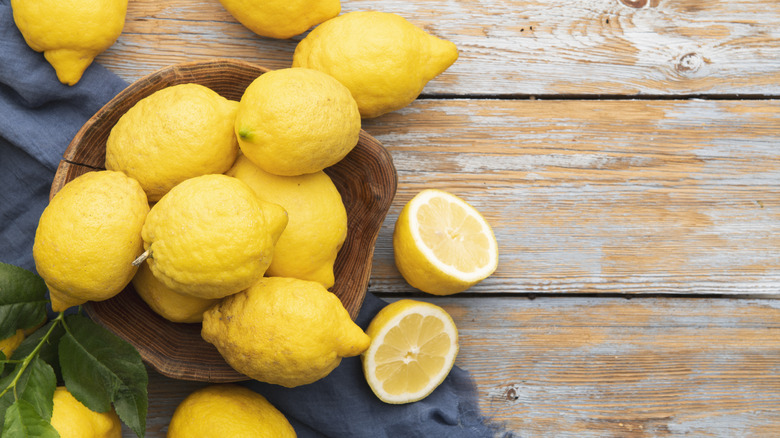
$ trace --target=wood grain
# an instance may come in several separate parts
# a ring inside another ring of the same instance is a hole
[[[418,100],[409,107],[380,119],[365,121],[363,127],[381,141],[391,153],[399,175],[399,190],[378,239],[370,291],[385,293],[405,293],[414,290],[401,279],[393,263],[391,230],[402,206],[421,189],[435,186],[462,196],[484,214],[493,227],[499,244],[500,259],[497,273],[471,289],[470,293],[524,293],[547,294],[575,293],[676,294],[765,294],[777,296],[780,291],[780,120],[780,101],[482,100]]]
[[[452,315],[459,329],[461,348],[456,364],[470,372],[477,386],[482,413],[497,424],[524,437],[666,437],[681,436],[734,437],[738,436],[771,437],[780,429],[780,303],[775,300],[756,300],[577,298],[546,297],[533,300],[514,298],[452,298],[430,298]],[[163,437],[172,412],[183,397],[203,384],[184,384],[153,373],[150,377],[150,403],[147,437]]]
[[[692,94],[731,95],[735,94],[780,95],[780,5],[774,1],[738,0],[502,0],[487,2],[436,0],[421,2],[383,2],[376,0],[353,0],[342,2],[342,13],[358,10],[377,10],[397,13],[431,33],[454,42],[460,48],[460,58],[448,71],[427,85],[424,94],[485,95],[669,95]],[[231,17],[217,0],[136,0],[129,3],[126,24],[118,42],[96,59],[130,82],[151,71],[175,63],[221,57],[241,59],[276,69],[290,66],[295,46],[302,36],[283,41],[256,36]]]

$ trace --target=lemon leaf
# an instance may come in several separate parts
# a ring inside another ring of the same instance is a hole
[[[58,321],[50,321],[25,338],[12,355],[10,359],[17,360],[23,360],[32,354],[38,347],[37,356],[52,367],[57,381],[62,380],[58,356],[58,348],[59,342],[64,333],[64,329]],[[42,338],[46,337],[48,332],[48,336],[43,343]]]
[[[40,416],[33,405],[24,400],[17,400],[8,408],[1,435],[10,438],[59,438],[59,434],[49,422]]]
[[[105,412],[109,410],[112,402],[119,418],[140,437],[144,437],[148,400],[147,388],[148,377],[140,355],[135,348],[109,331],[83,316],[72,315],[65,318],[66,332],[59,344],[59,358],[65,385],[75,398],[90,409],[97,412]]]
[[[0,263],[0,339],[4,339],[14,334],[17,329],[27,329],[36,326],[46,317],[46,285],[41,277],[27,270],[8,264]]]
[[[29,403],[35,410],[38,416],[48,421],[51,417],[53,408],[53,394],[56,387],[56,379],[52,368],[36,356],[17,378],[21,364],[16,367],[17,372],[12,373],[0,380],[0,388],[7,388],[16,378],[15,391],[8,390],[0,398],[0,423],[8,413],[8,409],[17,401],[23,400]]]

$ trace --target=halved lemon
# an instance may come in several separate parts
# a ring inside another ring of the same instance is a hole
[[[366,332],[371,338],[371,345],[361,356],[366,380],[377,397],[386,403],[395,404],[409,403],[423,399],[442,383],[452,368],[459,349],[457,327],[448,313],[440,307],[429,303],[414,300],[404,299],[388,305],[377,314],[367,328]]]
[[[426,189],[419,193],[405,205],[396,221],[393,238],[395,262],[401,274],[411,286],[428,293],[438,295],[450,295],[467,289],[491,275],[497,269],[498,259],[497,242],[490,226],[478,211],[462,199],[450,193],[436,189]]]

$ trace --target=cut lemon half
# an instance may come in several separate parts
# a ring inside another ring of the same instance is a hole
[[[404,206],[396,222],[393,238],[395,263],[401,274],[410,285],[422,291],[437,295],[447,295],[463,291],[491,275],[496,270],[498,262],[498,247],[493,231],[481,214],[464,200],[445,191],[434,189],[427,189],[420,192]]]
[[[409,403],[423,399],[442,383],[452,368],[459,349],[457,327],[448,313],[440,307],[426,302],[404,299],[388,305],[379,312],[368,326],[366,332],[371,338],[371,345],[361,356],[366,379],[370,387],[380,400],[392,404]]]

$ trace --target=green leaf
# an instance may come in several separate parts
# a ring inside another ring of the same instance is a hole
[[[36,356],[30,363],[29,368],[29,376],[23,391],[16,391],[20,395],[20,399],[27,401],[33,406],[40,417],[48,421],[51,419],[53,407],[53,396],[57,385],[56,378],[52,367]]]
[[[148,400],[147,390],[148,378],[145,367],[137,350],[125,341],[85,317],[74,315],[65,317],[67,329],[60,342],[59,351],[59,358],[65,385],[75,398],[93,411],[102,412],[108,411],[112,401],[119,417],[126,424],[140,437],[144,437]]]
[[[52,324],[57,324],[54,328],[44,344],[40,348],[38,353],[39,357],[53,368],[57,381],[62,381],[61,373],[59,364],[58,347],[61,337],[65,334],[63,326],[56,321],[51,321],[43,326],[27,337],[25,338],[13,354],[11,359],[18,360],[23,360],[32,353],[41,341],[41,340],[51,328]]]
[[[37,412],[34,406],[24,400],[18,400],[9,407],[4,422],[1,436],[5,438],[60,438],[59,434],[49,421],[41,417]]]
[[[40,324],[46,316],[46,305],[48,301],[46,297],[47,287],[41,277],[24,269],[0,262],[0,339],[8,338],[15,333],[17,329],[28,329]]]
[[[7,359],[5,355],[1,350],[0,353],[0,376],[2,376],[4,371],[5,363],[4,361]]]
[[[28,366],[21,374],[16,383],[16,390],[11,389],[6,392],[0,398],[0,424],[3,423],[7,410],[17,399],[16,394],[21,394],[23,392],[30,374],[30,369]],[[23,364],[19,364],[13,368],[12,372],[0,379],[0,392],[1,392],[12,384]]]

